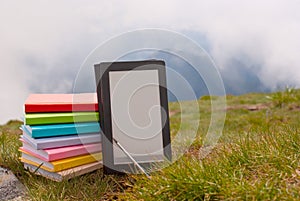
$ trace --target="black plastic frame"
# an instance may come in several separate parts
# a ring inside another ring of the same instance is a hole
[[[159,83],[160,103],[161,106],[164,110],[161,115],[162,123],[163,126],[162,131],[163,145],[164,155],[167,160],[171,162],[171,148],[169,120],[168,103],[166,79],[166,73],[165,62],[161,60],[144,60],[146,61],[103,62],[99,64],[94,64],[95,71],[97,91],[98,100],[99,108],[99,116],[101,128],[104,135],[102,139],[103,164],[104,172],[105,174],[109,174],[131,172],[136,172],[136,168],[132,163],[120,165],[114,165],[113,144],[112,132],[111,113],[111,104],[109,80],[109,71],[123,71],[146,70],[158,70]],[[146,169],[154,165],[152,161],[151,163],[141,163],[140,165]]]

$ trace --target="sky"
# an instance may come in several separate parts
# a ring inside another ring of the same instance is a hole
[[[77,72],[87,55],[98,45],[119,34],[137,29],[152,28],[160,28],[181,33],[189,37],[207,50],[220,70],[230,82],[231,86],[239,86],[242,79],[239,74],[235,75],[234,71],[242,70],[255,76],[264,87],[271,90],[276,90],[280,86],[288,85],[296,87],[300,87],[300,0],[294,0],[253,0],[249,1],[227,0],[212,0],[208,1],[200,0],[180,1],[172,0],[158,1],[154,0],[150,1],[119,1],[113,0],[109,1],[77,0],[67,1],[61,0],[43,1],[45,0],[8,1],[0,0],[0,72],[1,78],[0,83],[0,125],[11,119],[21,119],[23,114],[23,105],[29,93],[62,93],[71,92]]]

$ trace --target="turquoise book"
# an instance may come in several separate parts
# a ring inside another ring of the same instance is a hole
[[[77,134],[92,133],[96,133],[100,132],[100,126],[98,122],[81,122],[83,123],[58,124],[38,125],[32,125],[34,126],[26,125],[22,125],[22,130],[26,131],[26,132],[30,137],[35,138],[39,138],[50,137],[68,135]]]

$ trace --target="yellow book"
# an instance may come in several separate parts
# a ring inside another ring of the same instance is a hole
[[[101,152],[90,154],[78,156],[73,157],[59,160],[50,162],[44,161],[38,158],[31,155],[27,152],[23,150],[21,150],[22,154],[21,161],[24,163],[30,164],[43,169],[50,172],[57,172],[71,168],[90,163],[94,162],[99,161],[102,159],[102,154]]]

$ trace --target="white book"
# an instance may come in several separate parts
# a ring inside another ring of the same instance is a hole
[[[24,130],[23,132],[23,136],[22,134],[21,139],[25,141],[33,147],[33,148],[38,149],[44,149],[51,148],[68,146],[82,144],[98,143],[101,142],[101,135],[100,133],[96,133],[80,135],[72,135],[64,136],[52,137],[35,139],[30,137]]]
[[[78,176],[94,171],[101,168],[102,166],[102,161],[92,163],[83,165],[69,169],[58,172],[50,172],[32,165],[25,163],[24,164],[24,168],[29,170],[29,171],[34,173],[38,175],[40,175],[52,180],[60,182],[64,180],[67,180],[72,178]]]

